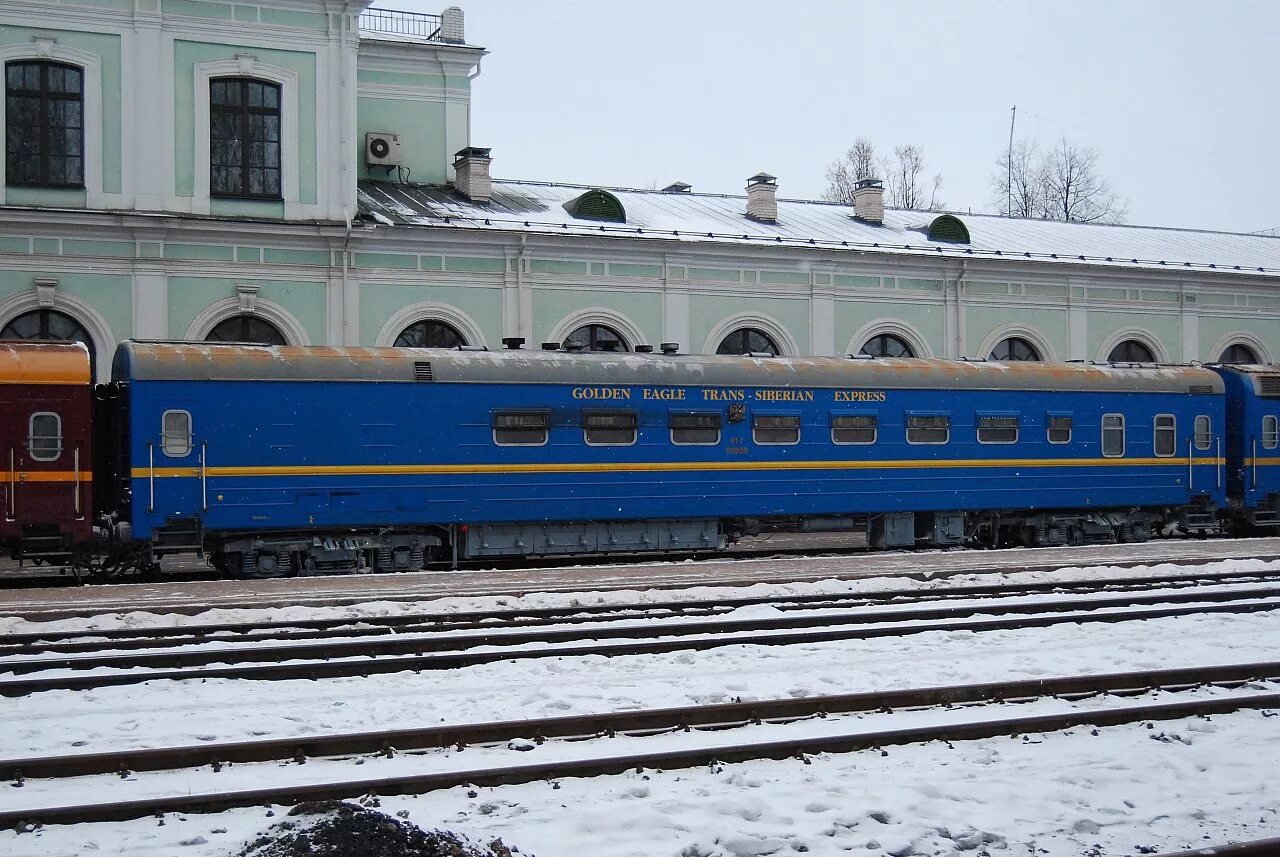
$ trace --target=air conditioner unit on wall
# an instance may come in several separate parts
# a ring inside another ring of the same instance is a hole
[[[370,132],[366,134],[365,147],[365,155],[366,163],[370,165],[397,166],[401,164],[401,146],[398,135],[384,132]]]

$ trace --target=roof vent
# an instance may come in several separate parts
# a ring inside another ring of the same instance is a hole
[[[692,185],[681,181],[676,181],[662,189],[662,193],[690,193],[692,190]]]
[[[774,223],[777,219],[777,204],[776,200],[777,186],[776,177],[762,172],[749,178],[746,185],[747,197],[746,217],[768,223]]]
[[[502,340],[504,349],[509,350],[520,350],[526,341],[523,337],[504,337]]]
[[[415,381],[421,381],[428,382],[433,380],[431,363],[426,361],[418,361],[414,363],[414,375]]]
[[[676,354],[679,350],[679,343],[671,342],[664,342],[660,344],[660,349],[663,354]]]
[[[856,181],[852,196],[856,218],[869,223],[882,224],[884,220],[884,205],[883,201],[884,191],[882,180],[871,178],[866,178]]]
[[[634,347],[634,352],[639,353],[651,353],[655,350],[652,345],[644,344],[639,344]]]
[[[934,219],[927,227],[927,237],[933,241],[969,244],[970,240],[969,232],[965,224],[959,218],[949,214],[943,214]]]
[[[561,346],[561,342],[551,342],[549,341],[541,343],[541,349],[548,351],[558,351]]]
[[[458,151],[455,156],[453,185],[458,192],[472,201],[479,203],[488,203],[492,195],[490,173],[491,157],[489,148],[467,147]]]
[[[1259,396],[1266,398],[1280,398],[1280,375],[1274,374],[1258,375],[1259,387]]]
[[[564,208],[575,218],[596,221],[626,223],[626,213],[621,201],[611,193],[598,189],[591,189],[565,204]]]

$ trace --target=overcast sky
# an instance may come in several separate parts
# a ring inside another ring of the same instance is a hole
[[[1099,149],[1101,171],[1128,204],[1129,223],[1249,232],[1280,227],[1280,3],[1165,0],[1021,2],[852,2],[848,0],[630,0],[456,0],[465,12],[468,41],[489,49],[473,91],[472,144],[493,147],[495,176],[645,188],[683,179],[698,191],[742,193],[746,177],[762,170],[778,176],[782,197],[820,198],[827,168],[858,136],[869,136],[882,151],[906,142],[923,145],[931,171],[943,175],[942,198],[951,210],[991,211],[993,161],[1008,143],[1010,106],[1018,105],[1016,136],[1033,138],[1044,148],[1064,137]],[[438,13],[448,0],[379,0],[377,5]]]

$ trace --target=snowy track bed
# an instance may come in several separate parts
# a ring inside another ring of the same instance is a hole
[[[974,845],[1037,843],[1051,854],[1132,854],[1138,845],[1168,852],[1197,843],[1202,829],[1212,842],[1275,835],[1276,798],[1267,789],[1270,761],[1258,737],[1277,738],[1271,711],[1224,713],[1242,703],[1274,707],[1276,687],[1270,684],[1153,694],[1121,701],[1124,708],[1171,703],[1226,706],[1207,718],[1170,709],[1151,729],[1109,725],[1092,733],[1116,698],[1044,698],[1013,706],[856,712],[713,731],[512,744],[520,729],[460,752],[425,748],[387,758],[312,759],[305,765],[271,762],[136,773],[127,781],[100,775],[59,781],[30,779],[5,802],[27,810],[76,800],[74,789],[101,801],[268,787],[264,801],[281,801],[290,788],[363,779],[329,794],[347,797],[380,791],[384,809],[408,810],[414,820],[482,837],[499,835],[526,853],[751,857],[802,850],[834,854],[875,841],[868,854],[950,854]],[[1212,614],[1195,608],[1229,606],[1207,600],[1185,602],[1183,615],[1137,617],[1151,607],[1109,608],[1129,616],[1107,624],[1088,614],[1040,615],[1043,627],[977,626],[956,619],[905,635],[889,621],[883,636],[862,634],[867,626],[827,627],[833,615],[882,612],[807,603],[789,611],[758,605],[684,624],[810,616],[816,627],[755,633],[728,644],[644,653],[570,653],[557,649],[517,659],[507,650],[493,660],[439,670],[270,682],[229,678],[188,681],[149,680],[133,686],[47,692],[0,701],[3,758],[62,756],[189,744],[207,748],[243,741],[322,742],[333,733],[463,727],[484,722],[623,715],[639,719],[647,709],[768,701],[781,705],[835,695],[1211,665],[1246,664],[1280,652],[1280,611]],[[182,818],[58,827],[16,835],[0,832],[0,852],[17,854],[148,853],[227,856],[269,822],[260,808]],[[1166,756],[1187,762],[1224,732],[1244,731],[1236,749],[1208,759],[1199,779],[1213,779],[1221,794],[1201,782],[1141,790],[1136,808],[1097,802],[1107,790],[1060,780],[1080,756],[1083,778],[1094,766],[1088,741],[1130,747],[1091,777],[1094,784],[1139,782],[1145,770],[1167,775]],[[1031,758],[1018,770],[1031,784],[1024,793],[993,791],[1017,811],[984,811],[984,778],[1027,745],[1047,748],[1037,770]],[[459,599],[449,605],[454,611],[630,603],[613,592],[510,600]],[[222,621],[343,620],[385,609],[374,607],[241,612]],[[610,619],[546,627],[587,637],[607,626],[663,634],[653,617]],[[701,599],[799,595],[794,585],[662,594]],[[988,721],[1062,715],[1083,717],[1064,731],[1046,719],[1020,728],[1029,738],[1005,739]],[[903,745],[882,735],[865,751],[869,733],[959,729],[945,742]],[[494,767],[540,781],[499,787],[449,788],[448,776],[470,783],[505,782],[480,775]],[[744,743],[809,760],[726,763]],[[1142,838],[1142,822],[1162,814],[1184,822],[1168,829],[1184,838]],[[1257,572],[1262,584],[1276,572],[1272,564],[1232,562],[1213,572]],[[934,768],[883,768],[884,762],[922,753],[932,756]],[[800,793],[838,796],[821,812],[793,802]],[[998,599],[1004,604],[1064,601],[1060,592]],[[872,581],[804,585],[848,595]],[[1004,608],[964,598],[944,606],[990,613]],[[116,628],[167,625],[168,616],[116,621]],[[443,790],[417,798],[388,798],[392,780],[408,791]],[[995,762],[973,762],[972,748],[981,744],[1002,753]],[[629,758],[606,765],[600,757],[651,754],[638,775]],[[890,610],[898,615],[925,607],[908,598]],[[762,633],[810,635],[792,640],[762,639]],[[1059,824],[1067,800],[1078,818]],[[1094,577],[1085,572],[1064,572],[1059,581]],[[1201,593],[1232,590],[1219,580]],[[228,645],[219,638],[184,648]],[[630,827],[637,814],[655,827]],[[392,604],[387,616],[412,614]],[[840,633],[814,640],[812,630]],[[78,633],[70,619],[59,630]]]

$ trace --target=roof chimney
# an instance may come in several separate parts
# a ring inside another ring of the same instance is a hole
[[[467,147],[456,152],[454,164],[455,175],[452,186],[462,195],[475,202],[486,203],[490,201],[492,193],[490,174],[491,157],[489,148]]]
[[[747,217],[760,221],[770,223],[777,222],[777,205],[776,200],[777,184],[774,176],[761,172],[749,178],[746,188],[747,192]]]
[[[883,200],[884,190],[882,181],[874,178],[867,178],[856,181],[852,195],[856,218],[869,223],[882,224],[884,220],[884,205]]]
[[[690,184],[680,181],[676,181],[662,189],[662,193],[691,193],[692,187]]]

